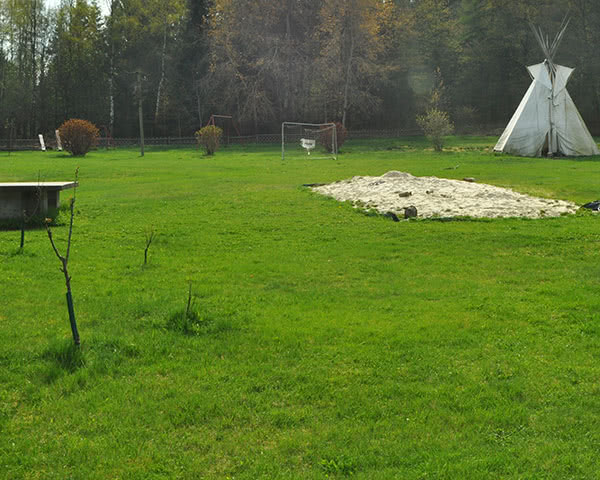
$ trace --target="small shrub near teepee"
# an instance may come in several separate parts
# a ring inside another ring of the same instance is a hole
[[[220,139],[222,135],[223,131],[221,128],[211,125],[209,125],[202,128],[195,133],[198,143],[203,146],[207,155],[213,155],[218,149],[220,145]]]
[[[333,143],[332,140],[332,135],[333,131],[327,126],[323,126],[319,127],[324,130],[320,135],[319,142],[329,153],[333,153],[332,148]],[[330,122],[335,123],[336,129],[337,151],[340,151],[341,147],[345,140],[347,135],[347,130],[345,126],[340,122]]]
[[[417,123],[434,146],[435,151],[441,151],[444,143],[444,137],[450,135],[454,132],[454,126],[450,120],[447,112],[434,108],[429,108],[425,114],[417,117]]]
[[[62,141],[64,150],[68,151],[74,156],[84,156],[96,143],[99,136],[99,131],[97,127],[89,121],[80,119],[70,119],[63,123],[59,129],[60,137]]]

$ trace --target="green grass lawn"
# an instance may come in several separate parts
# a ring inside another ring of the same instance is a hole
[[[281,160],[277,147],[229,148],[208,158],[193,150],[151,150],[142,158],[136,150],[97,151],[77,159],[53,152],[0,153],[0,180],[8,181],[69,180],[80,165],[71,263],[72,287],[82,344],[80,355],[71,349],[64,280],[44,230],[27,231],[25,250],[19,251],[19,231],[0,231],[0,479],[156,479],[160,478],[311,479],[335,478],[382,479],[598,479],[600,423],[600,218],[591,214],[539,220],[417,221],[396,223],[379,216],[369,216],[303,188],[302,183],[325,182],[395,170],[451,178],[466,177],[536,195],[583,203],[600,198],[600,159],[532,159],[491,155],[492,138],[453,138],[444,153],[436,154],[417,138],[347,143],[337,160]],[[190,335],[172,327],[172,318],[185,309],[191,281],[198,321]],[[145,235],[152,228],[158,233],[143,267]],[[53,232],[62,249],[68,229],[64,220]]]

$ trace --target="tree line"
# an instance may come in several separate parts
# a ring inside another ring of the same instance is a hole
[[[25,138],[52,131],[68,118],[86,118],[114,137],[136,136],[138,128],[138,100],[142,100],[145,131],[152,136],[187,136],[206,124],[211,114],[231,114],[242,133],[276,132],[282,121],[326,122],[341,121],[350,129],[414,129],[416,116],[426,108],[434,90],[440,107],[449,113],[459,132],[505,125],[531,82],[524,67],[544,60],[529,24],[539,25],[552,37],[567,12],[572,20],[556,60],[576,69],[568,88],[591,130],[600,134],[600,53],[594,46],[600,43],[600,2],[593,0],[104,0],[104,10],[93,0],[64,0],[53,9],[43,0],[0,0],[0,138],[14,137]]]

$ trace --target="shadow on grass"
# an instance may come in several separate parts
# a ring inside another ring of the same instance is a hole
[[[54,341],[42,355],[42,359],[49,361],[55,368],[65,372],[72,373],[79,369],[84,367],[86,363],[84,354],[81,347],[75,345],[72,340]]]
[[[19,256],[32,258],[37,257],[37,253],[31,251],[26,248],[22,248],[18,247],[13,250],[1,253],[0,252],[0,256],[5,256],[10,258],[19,257]]]
[[[131,369],[124,365],[125,360],[138,357],[140,353],[138,347],[118,340],[106,339],[93,339],[88,342],[84,342],[80,347],[76,347],[71,339],[53,341],[46,350],[42,353],[41,357],[46,363],[40,379],[47,384],[52,384],[65,375],[78,375],[80,384],[85,384],[89,379],[101,375],[118,375]]]

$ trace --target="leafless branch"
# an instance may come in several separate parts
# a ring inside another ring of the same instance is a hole
[[[48,236],[52,247],[57,257],[61,262],[64,265],[66,259],[62,256],[60,254],[55,244],[50,226],[50,222],[53,220],[49,218],[46,218],[45,224]]]
[[[67,262],[68,262],[70,255],[71,241],[73,228],[74,212],[74,207],[76,198],[76,194],[78,178],[79,167],[77,167],[75,173],[75,185],[73,191],[73,196],[70,202],[70,222],[68,238],[66,255],[65,257]]]

